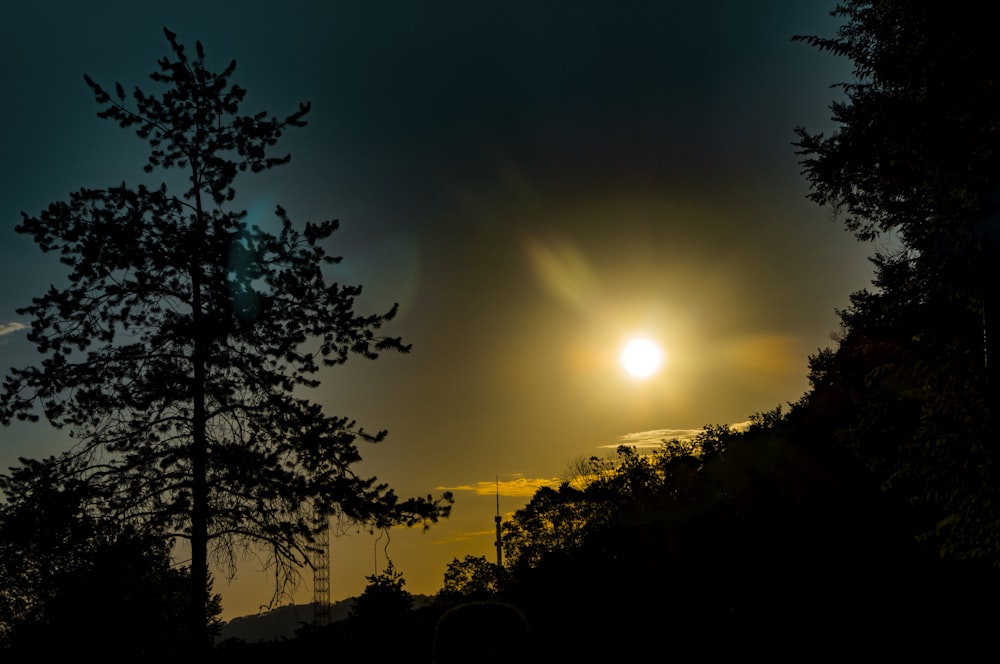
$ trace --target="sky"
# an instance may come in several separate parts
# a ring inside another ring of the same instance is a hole
[[[794,34],[834,34],[833,1],[739,0],[429,2],[200,2],[140,3],[39,1],[8,7],[0,31],[5,100],[0,115],[0,367],[25,366],[38,361],[15,310],[63,279],[58,261],[13,231],[23,211],[34,214],[79,188],[144,181],[145,145],[131,133],[99,118],[83,73],[106,86],[155,88],[147,76],[169,49],[161,28],[168,27],[190,48],[200,39],[215,70],[237,60],[233,81],[248,90],[244,111],[289,114],[307,99],[312,105],[308,127],[288,133],[281,146],[293,155],[290,165],[236,182],[237,204],[264,225],[278,203],[297,221],[341,220],[330,249],[344,258],[337,278],[365,287],[357,307],[366,314],[401,307],[387,332],[413,345],[409,354],[348,362],[325,373],[313,398],[369,430],[388,429],[389,437],[377,446],[363,446],[360,473],[379,476],[403,496],[455,491],[453,516],[429,529],[340,536],[331,546],[331,587],[334,600],[360,594],[368,576],[392,561],[414,593],[438,591],[448,561],[468,554],[492,557],[496,489],[505,516],[523,505],[537,487],[564,479],[572,460],[610,453],[619,444],[648,445],[795,401],[807,390],[807,356],[830,344],[851,292],[869,285],[871,246],[859,245],[827,211],[812,205],[792,144],[795,126],[828,131],[832,84],[849,78],[849,64],[790,40]],[[232,581],[216,575],[226,618],[253,613],[272,600],[273,578],[250,551]],[[66,434],[39,423],[0,429],[0,468],[67,448]],[[637,334],[657,341],[665,356],[661,370],[643,381],[628,375],[617,358],[626,341]],[[279,601],[310,602],[312,578],[307,573],[295,594]]]

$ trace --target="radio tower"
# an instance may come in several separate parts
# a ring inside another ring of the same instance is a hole
[[[326,522],[317,536],[315,545],[316,549],[314,553],[312,562],[314,574],[313,584],[314,588],[313,606],[314,612],[313,623],[317,626],[324,626],[330,623],[331,604],[330,595],[330,560],[329,555],[330,539],[329,524]]]
[[[495,518],[496,538],[495,546],[496,550],[498,575],[502,569],[502,551],[501,528],[501,523],[502,519],[500,514],[499,503],[499,479],[497,475],[496,482],[496,514]]]

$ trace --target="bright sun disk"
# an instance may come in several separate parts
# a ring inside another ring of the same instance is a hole
[[[621,354],[621,363],[628,373],[637,378],[645,378],[650,376],[658,370],[663,360],[663,353],[656,344],[646,338],[637,338],[632,340],[626,345]]]

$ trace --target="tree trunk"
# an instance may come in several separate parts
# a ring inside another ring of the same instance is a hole
[[[207,555],[209,502],[207,472],[208,443],[207,437],[206,390],[207,379],[206,372],[207,333],[202,298],[203,281],[200,243],[204,242],[206,226],[201,201],[200,191],[197,186],[198,172],[194,167],[193,178],[196,184],[196,213],[194,242],[200,246],[192,247],[192,267],[191,271],[193,343],[192,357],[193,384],[192,395],[193,401],[191,465],[191,528],[190,543],[191,549],[190,626],[191,649],[195,653],[201,653],[209,647],[207,605],[209,576]]]

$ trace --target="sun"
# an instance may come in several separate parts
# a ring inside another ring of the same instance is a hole
[[[660,348],[653,342],[645,338],[634,338],[628,342],[622,351],[620,358],[623,368],[635,378],[646,378],[654,374],[661,367],[663,360],[663,354]]]

